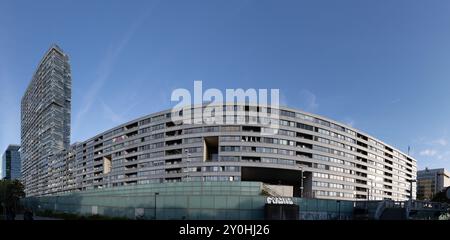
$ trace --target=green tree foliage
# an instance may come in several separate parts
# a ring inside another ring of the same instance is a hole
[[[432,200],[430,201],[435,202],[443,202],[450,203],[450,199],[447,198],[446,193],[447,189],[450,188],[450,187],[446,187],[448,188],[445,188],[441,191],[439,193],[435,194]]]
[[[19,180],[0,180],[0,201],[1,205],[3,208],[14,207],[18,206],[20,198],[24,197],[25,195],[24,191],[24,187]]]

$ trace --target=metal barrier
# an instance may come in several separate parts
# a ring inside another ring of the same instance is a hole
[[[197,183],[176,183],[131,187],[83,192],[53,196],[34,198],[26,198],[23,202],[26,206],[36,210],[46,210],[84,215],[102,215],[116,217],[125,217],[131,219],[185,219],[252,220],[264,220],[264,207],[266,203],[266,196],[261,195],[262,188],[261,183],[233,183],[227,184],[218,182],[205,184]],[[299,219],[327,220],[334,219],[351,219],[353,215],[353,202],[319,199],[292,198],[293,202],[299,206]]]

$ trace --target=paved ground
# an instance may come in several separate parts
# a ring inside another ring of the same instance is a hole
[[[37,216],[33,216],[34,220],[63,220],[61,219],[55,218],[43,217]],[[18,216],[17,214],[15,220],[23,220],[23,216],[22,214],[18,214]],[[0,215],[0,220],[4,220],[6,218],[2,215]]]

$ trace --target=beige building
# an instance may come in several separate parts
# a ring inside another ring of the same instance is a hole
[[[431,200],[435,194],[443,190],[445,187],[450,186],[450,176],[448,171],[443,168],[437,169],[430,169],[426,168],[425,170],[418,171],[417,176],[417,198],[423,200]]]

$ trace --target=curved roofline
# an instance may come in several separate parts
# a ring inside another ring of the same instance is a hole
[[[346,128],[361,134],[363,134],[372,139],[379,142],[392,149],[417,162],[415,158],[407,154],[395,147],[377,138],[376,138],[369,134],[365,132],[347,125],[323,116],[316,114],[307,112],[293,108],[288,107],[284,105],[278,107],[278,109],[296,112],[307,115],[313,117],[328,121],[335,124]],[[153,113],[142,116],[126,122],[118,125],[112,128],[106,130],[86,140],[81,142],[87,142],[93,140],[106,133],[114,129],[120,128],[130,124],[134,122],[143,120],[147,118],[162,114],[170,113],[172,109],[166,109]],[[225,102],[221,104],[213,104],[210,106],[236,105],[234,104],[241,105],[250,105],[252,104],[239,103]],[[204,106],[209,104],[193,104],[193,107],[200,106]],[[264,105],[258,104],[253,106],[271,107],[269,105]],[[77,141],[79,145],[80,141]]]

